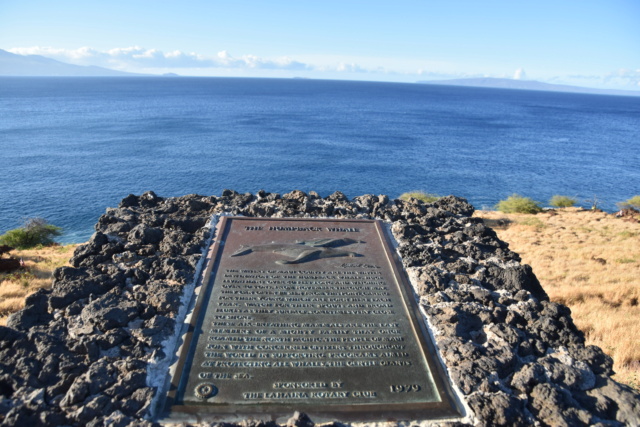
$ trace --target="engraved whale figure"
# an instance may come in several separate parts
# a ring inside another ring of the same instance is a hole
[[[320,238],[316,239],[296,241],[297,244],[300,244],[315,247],[337,247],[357,243],[366,243],[362,241],[349,238]]]
[[[314,246],[301,242],[294,244],[284,244],[278,243],[248,246],[242,246],[230,256],[232,257],[246,255],[255,252],[268,252],[275,253],[294,259],[290,260],[280,260],[274,261],[278,264],[297,264],[323,258],[340,257],[361,257],[362,255],[355,252],[338,249],[327,246]],[[345,242],[344,244],[351,244]]]

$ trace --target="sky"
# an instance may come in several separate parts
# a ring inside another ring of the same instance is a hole
[[[612,89],[640,90],[640,0],[538,0],[534,1],[502,0],[321,0],[170,0],[83,1],[69,0],[0,0],[0,48],[18,54],[37,54],[77,65],[96,65],[124,71],[155,74],[172,73],[183,75],[255,77],[292,77],[409,82],[458,78],[490,77],[528,79],[553,83]]]

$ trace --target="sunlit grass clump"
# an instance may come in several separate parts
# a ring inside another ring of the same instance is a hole
[[[518,219],[515,221],[519,224],[532,227],[537,229],[538,231],[543,228],[547,225],[537,217],[532,217],[526,216],[528,217]]]
[[[401,194],[399,198],[402,200],[408,201],[409,199],[414,198],[421,201],[425,203],[432,203],[436,201],[442,197],[432,193],[428,193],[420,191],[411,191],[413,192],[408,192]]]
[[[49,288],[52,284],[53,272],[56,268],[67,265],[77,245],[69,245],[65,246],[51,246],[32,249],[11,251],[8,255],[24,261],[25,267],[10,273],[0,273],[0,325],[5,325],[9,315],[23,308],[25,298],[29,295],[41,288]]]
[[[495,207],[498,211],[505,213],[514,213],[535,214],[541,212],[542,208],[539,203],[529,198],[514,193],[505,200],[501,200]]]
[[[550,199],[549,204],[552,206],[558,208],[565,208],[574,206],[577,202],[577,200],[573,198],[566,196],[559,195],[555,195]]]
[[[637,195],[623,202],[619,202],[618,205],[621,209],[629,208],[640,209],[640,195]]]

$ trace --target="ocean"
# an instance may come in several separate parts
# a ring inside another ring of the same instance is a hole
[[[478,209],[491,207],[514,192],[546,203],[555,193],[575,197],[582,206],[591,206],[586,200],[598,197],[602,209],[614,211],[617,203],[640,193],[640,97],[631,97],[395,83],[285,79],[183,78],[176,77],[96,78],[4,78],[0,78],[0,233],[19,226],[24,218],[39,216],[65,229],[62,243],[81,242],[88,239],[99,216],[130,193],[140,194],[151,189],[162,197],[190,194],[219,195],[226,187],[240,192],[314,190],[324,197],[339,189],[349,197],[370,193],[395,197],[412,190],[465,197]]]

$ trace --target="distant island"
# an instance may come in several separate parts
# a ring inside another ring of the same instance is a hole
[[[635,96],[640,96],[640,91],[620,90],[598,89],[567,85],[562,85],[545,83],[533,80],[520,80],[504,78],[466,78],[462,79],[439,80],[427,81],[418,81],[419,84],[443,85],[456,86],[478,87],[508,89],[540,91],[557,92],[581,93],[610,95]]]
[[[132,76],[144,76],[139,74],[118,71],[96,66],[82,66],[69,64],[65,63],[38,55],[19,55],[0,49],[0,76],[15,76],[44,77],[53,76],[78,77],[82,76],[99,77]]]
[[[182,77],[179,75],[171,72],[160,75],[134,73],[115,70],[97,66],[85,66],[75,65],[59,61],[39,55],[19,55],[0,49],[0,77],[148,77],[152,76],[173,77]],[[503,78],[469,78],[442,80],[416,81],[420,84],[478,87],[521,90],[596,94],[626,96],[640,96],[640,91],[624,90],[599,89],[566,85],[551,84],[533,80],[526,80]],[[292,79],[308,79],[308,77],[296,76]]]

